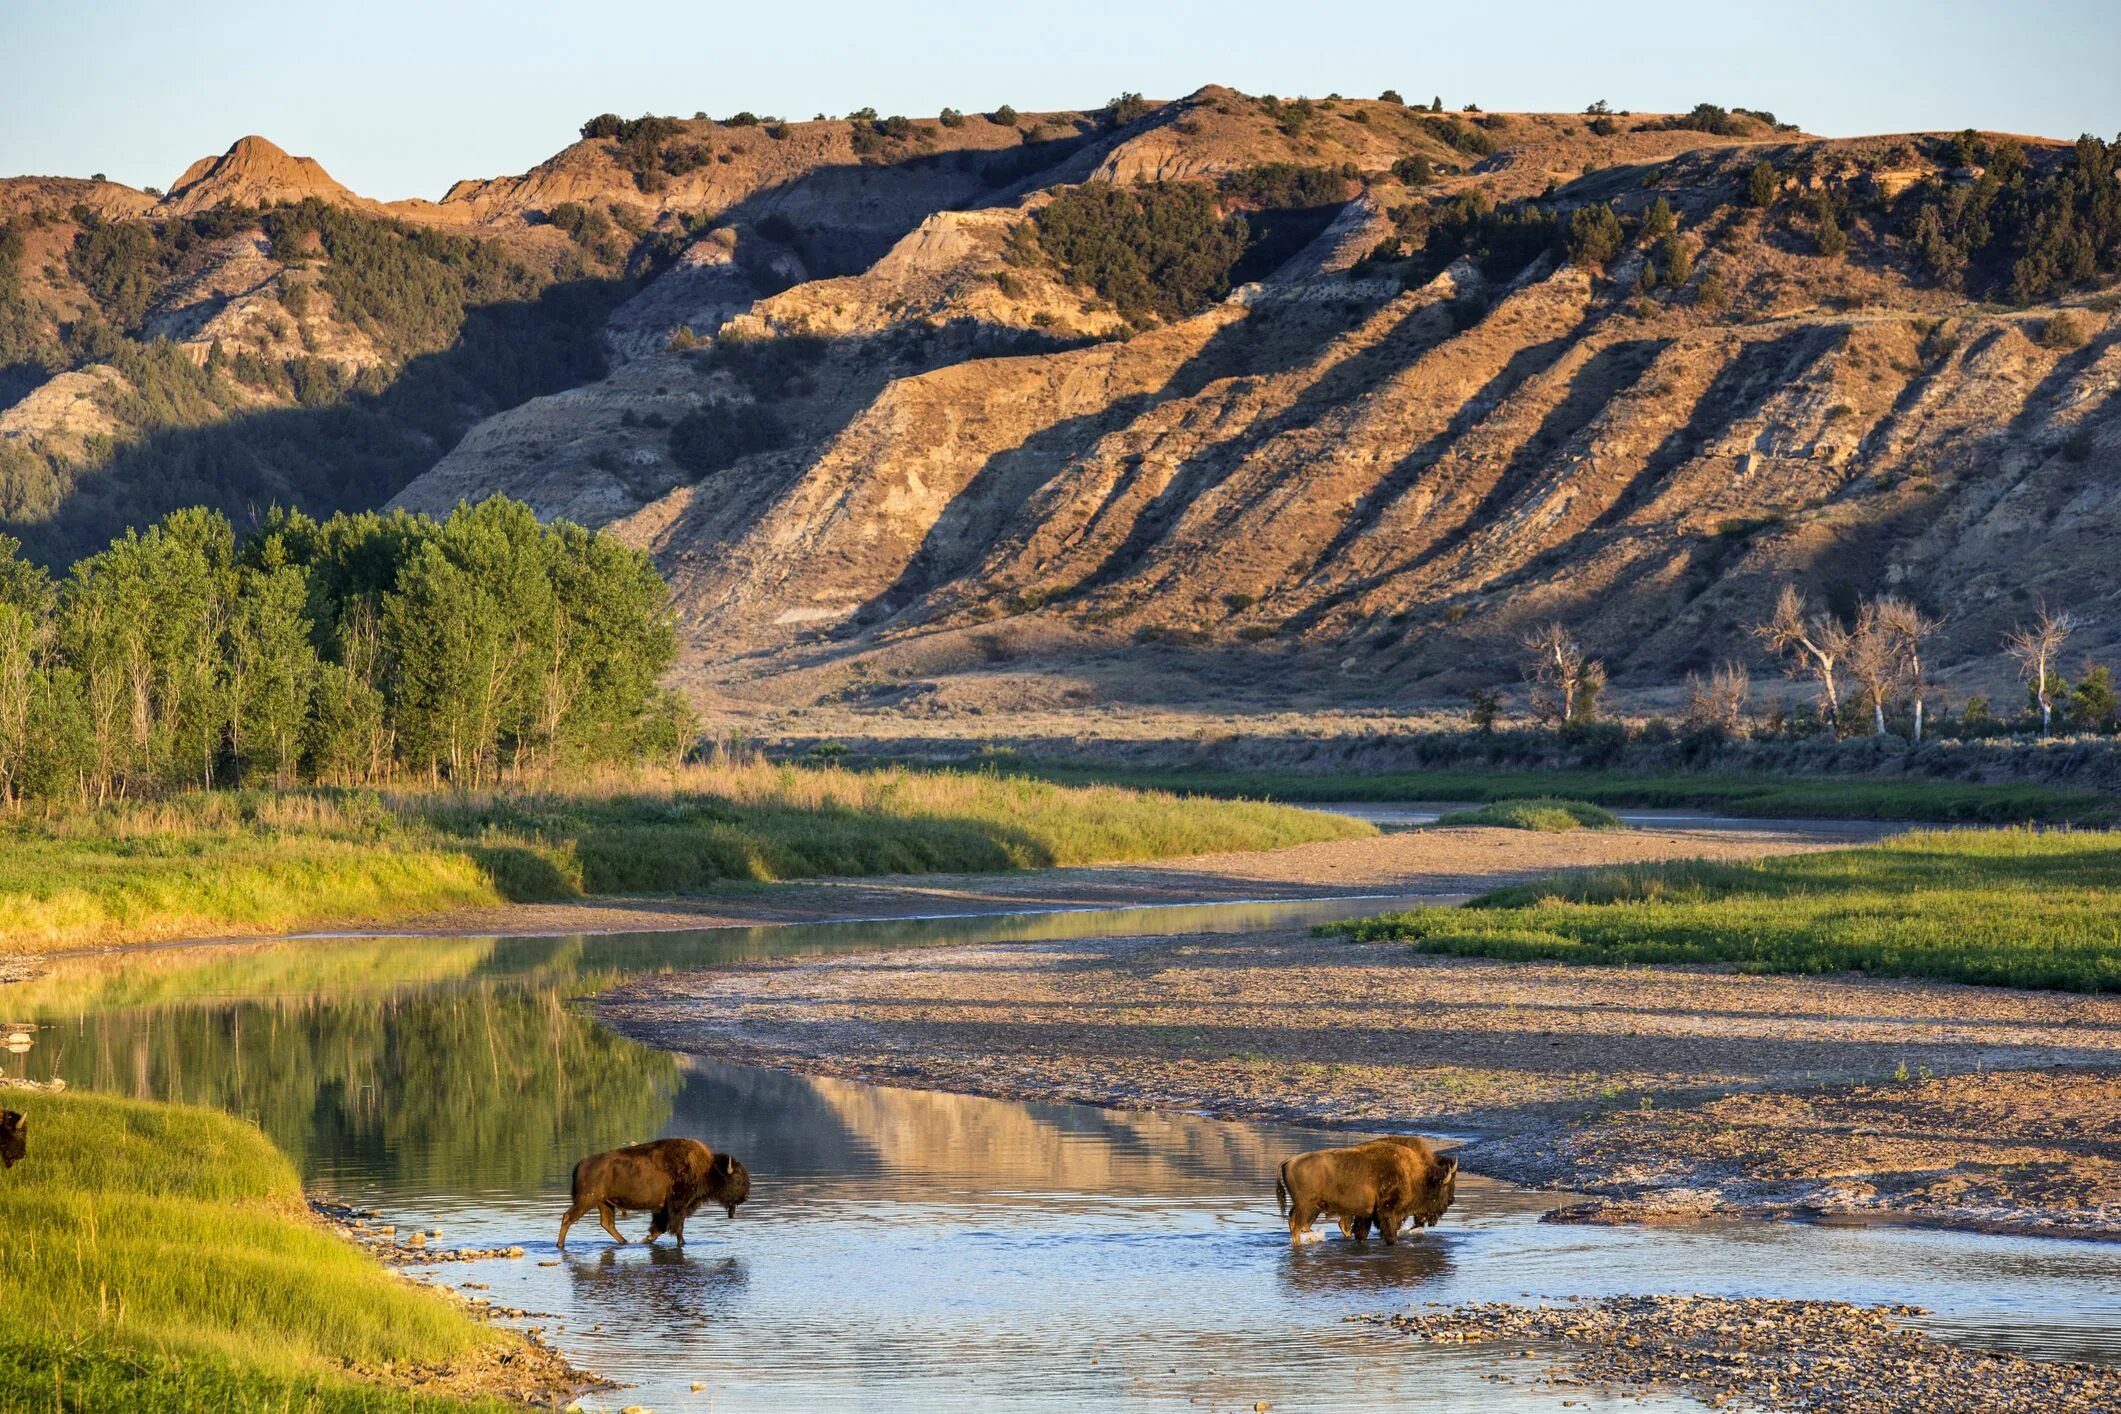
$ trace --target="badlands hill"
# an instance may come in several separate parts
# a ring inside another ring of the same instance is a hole
[[[2115,641],[2121,193],[2109,147],[1969,133],[1821,140],[1739,109],[1676,115],[1443,113],[1386,99],[1275,100],[1212,87],[1171,104],[1125,99],[1091,112],[827,120],[596,119],[579,142],[522,176],[460,183],[436,202],[370,203],[256,137],[192,167],[165,194],[49,178],[0,185],[0,526],[55,559],[186,500],[256,516],[269,505],[447,507],[500,492],[650,547],[677,588],[690,680],[706,699],[949,709],[955,684],[1005,678],[1061,695],[1422,700],[1513,677],[1517,633],[1559,617],[1629,685],[1651,687],[1746,650],[1743,631],[1787,581],[1837,609],[1890,588],[1947,617],[1946,671],[1991,672],[1998,633],[2041,601],[2078,610],[2093,650]]]

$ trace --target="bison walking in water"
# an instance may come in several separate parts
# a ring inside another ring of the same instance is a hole
[[[576,1164],[572,1177],[572,1199],[560,1226],[558,1244],[563,1251],[570,1226],[592,1209],[597,1209],[602,1227],[622,1246],[627,1241],[615,1226],[616,1210],[649,1211],[653,1214],[647,1242],[652,1244],[667,1230],[683,1245],[685,1220],[708,1200],[721,1204],[730,1218],[749,1194],[749,1173],[739,1161],[694,1139],[668,1138],[592,1155]]]
[[[1304,1241],[1321,1213],[1336,1217],[1344,1234],[1363,1241],[1373,1223],[1388,1245],[1396,1242],[1400,1225],[1411,1217],[1418,1226],[1433,1226],[1455,1199],[1456,1158],[1438,1154],[1423,1139],[1395,1136],[1356,1145],[1303,1153],[1281,1163],[1277,1180],[1278,1209],[1286,1213],[1292,1241]]]
[[[25,1156],[27,1117],[21,1113],[11,1110],[0,1110],[0,1167],[10,1168]]]

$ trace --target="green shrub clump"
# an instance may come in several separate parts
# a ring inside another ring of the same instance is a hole
[[[1484,826],[1547,832],[1564,832],[1578,829],[1617,830],[1627,828],[1616,816],[1602,807],[1582,801],[1544,796],[1490,803],[1475,809],[1444,814],[1437,822],[1439,826],[1454,827]]]

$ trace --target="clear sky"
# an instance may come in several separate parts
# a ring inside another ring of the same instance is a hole
[[[748,0],[620,0],[5,0],[0,0],[0,175],[104,173],[128,184],[166,186],[190,161],[254,132],[319,161],[344,184],[372,197],[439,196],[453,179],[522,171],[573,139],[582,120],[600,111],[728,114],[740,109],[798,118],[874,105],[880,112],[1090,107],[1126,89],[1169,98],[1214,81],[1256,93],[1373,95],[1382,89],[1499,109],[1576,109],[1601,96],[1620,109],[1679,110],[1701,101],[1762,108],[1824,135],[1976,127],[2066,137],[2121,134],[2121,0],[1788,0],[1740,5],[1723,0],[1549,0],[1521,4],[1167,0],[945,3],[916,0]]]

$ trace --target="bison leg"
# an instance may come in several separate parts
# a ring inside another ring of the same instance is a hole
[[[670,1209],[666,1206],[653,1211],[650,1228],[646,1241],[649,1245],[653,1245],[664,1232],[671,1230]]]
[[[557,1244],[559,1249],[564,1251],[567,1235],[573,1224],[589,1210],[592,1204],[576,1202],[571,1204],[564,1214],[559,1231]]]
[[[1313,1225],[1320,1213],[1319,1205],[1308,1200],[1299,1199],[1292,1201],[1288,1219],[1291,1240],[1299,1243],[1309,1239]]]
[[[1352,1220],[1351,1229],[1348,1234],[1357,1242],[1362,1242],[1366,1241],[1371,1229],[1374,1216],[1365,1214]]]
[[[626,1245],[627,1241],[615,1225],[615,1208],[609,1201],[599,1204],[599,1216],[601,1225],[618,1245]]]
[[[1376,1215],[1379,1232],[1386,1245],[1395,1245],[1401,1221],[1401,1215],[1387,1212],[1381,1212]]]
[[[684,1228],[687,1214],[682,1211],[673,1214],[669,1228],[677,1246],[684,1247]]]

